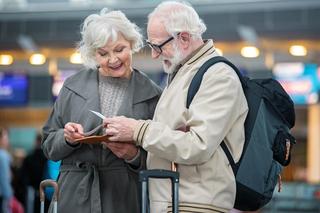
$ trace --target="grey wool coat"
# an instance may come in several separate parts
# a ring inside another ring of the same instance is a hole
[[[98,71],[94,70],[86,70],[78,73],[66,80],[55,103],[51,114],[47,122],[43,128],[43,135],[42,148],[47,158],[55,161],[62,160],[58,182],[60,189],[58,205],[58,213],[65,213],[75,212],[88,213],[140,213],[138,173],[140,169],[145,169],[145,163],[146,153],[142,151],[140,157],[140,168],[135,168],[127,163],[122,159],[117,158],[109,149],[104,149],[101,145],[83,144],[73,147],[66,143],[63,132],[64,126],[67,122],[73,122],[82,124],[85,132],[90,130],[102,123],[102,120],[88,110],[94,110],[100,112],[100,103],[98,87]],[[143,74],[137,70],[133,70],[126,94],[117,114],[137,119],[152,119],[156,105],[161,93],[161,89]],[[102,130],[98,130],[97,134],[102,134]]]

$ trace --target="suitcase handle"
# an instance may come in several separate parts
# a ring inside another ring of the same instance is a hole
[[[164,170],[160,169],[155,169],[151,170],[143,170],[139,172],[139,181],[142,182],[142,197],[141,201],[142,213],[146,213],[147,211],[147,202],[148,196],[147,198],[148,183],[148,179],[151,178],[167,178],[171,179],[172,187],[172,201],[173,213],[178,213],[179,199],[178,199],[179,173],[175,171]]]
[[[50,179],[46,179],[46,180],[41,181],[39,188],[40,196],[40,200],[41,204],[40,209],[40,213],[44,213],[45,204],[44,206],[45,200],[45,196],[44,189],[49,186],[53,187],[54,189],[53,198],[52,196],[53,206],[53,213],[57,213],[57,206],[59,190],[58,185],[56,181]]]
[[[45,195],[44,191],[45,187],[46,187],[50,186],[54,188],[54,193],[52,199],[54,201],[58,201],[58,196],[59,192],[58,185],[55,180],[48,179],[46,180],[41,181],[39,188],[40,196],[40,201],[45,201]]]
[[[179,173],[177,172],[166,170],[158,169],[154,169],[152,170],[144,170],[140,171],[139,177],[139,181],[142,182],[142,181],[146,181],[150,178],[170,178],[173,184],[174,183],[179,183]]]

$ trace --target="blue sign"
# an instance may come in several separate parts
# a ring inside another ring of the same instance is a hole
[[[316,64],[291,63],[279,63],[273,68],[273,73],[275,77],[281,84],[286,91],[290,96],[294,102],[294,103],[299,105],[312,104],[319,102],[320,80],[320,70]]]
[[[28,80],[26,75],[22,74],[16,74],[0,73],[0,106],[21,106],[26,104],[28,100],[28,92],[27,94],[28,88]]]

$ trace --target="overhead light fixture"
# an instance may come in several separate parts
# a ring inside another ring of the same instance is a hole
[[[70,57],[70,61],[69,59],[70,63],[75,64],[82,64],[82,61],[80,53],[77,52],[73,53]]]
[[[307,50],[305,46],[301,45],[292,45],[289,50],[290,54],[294,56],[306,56],[307,54]]]
[[[42,54],[36,53],[38,54],[32,54],[30,58],[29,59],[30,64],[35,65],[41,65],[45,63],[46,59],[46,57]]]
[[[6,54],[2,54],[1,56],[0,54],[0,65],[11,65],[13,62],[13,57],[10,55]]]
[[[257,48],[254,46],[246,46],[241,49],[241,54],[243,57],[250,58],[254,58],[258,57],[260,53],[258,48]]]
[[[222,56],[223,55],[223,51],[220,49],[219,48],[215,48],[216,52],[220,55]]]

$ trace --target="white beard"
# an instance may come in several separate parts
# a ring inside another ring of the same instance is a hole
[[[177,47],[176,44],[173,45],[174,49],[174,56],[171,58],[162,57],[162,61],[164,72],[167,72],[165,73],[169,74],[173,73],[175,69],[183,59],[183,56],[181,52]],[[164,60],[167,60],[172,64],[168,67],[164,62]]]

